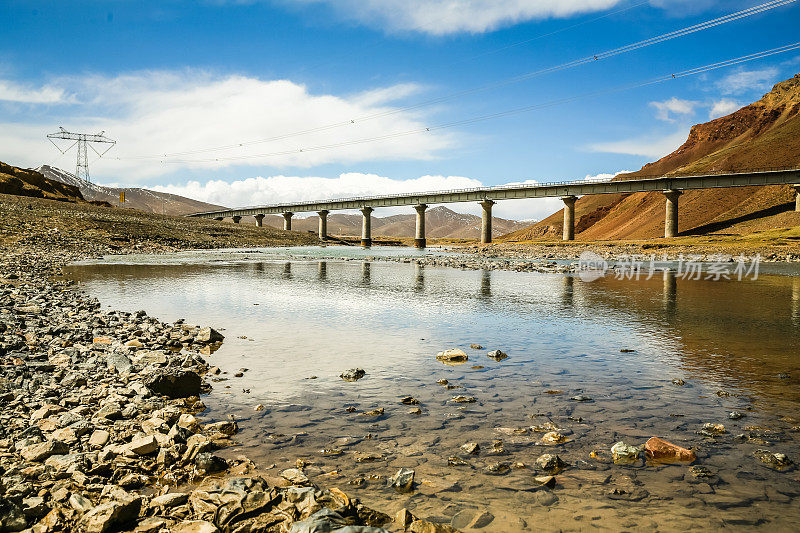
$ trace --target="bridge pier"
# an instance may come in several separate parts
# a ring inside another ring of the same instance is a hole
[[[570,241],[574,240],[574,230],[575,208],[577,197],[571,195],[561,197],[561,199],[565,205],[563,217],[563,241]]]
[[[318,231],[319,235],[319,239],[323,241],[327,239],[327,217],[330,211],[326,210],[318,211],[319,221],[319,226]]]
[[[479,203],[483,209],[482,215],[481,238],[481,244],[487,244],[492,242],[492,206],[496,203],[491,200],[485,200]]]
[[[234,223],[239,224],[241,220],[242,217],[240,216],[233,216],[232,219]]]
[[[258,215],[254,215],[254,217],[256,221],[256,226],[259,227],[263,227],[263,220],[265,216],[264,214],[256,214]]]
[[[284,230],[289,232],[292,228],[292,219],[293,213],[291,212],[286,212],[282,215],[284,219]]]
[[[414,244],[416,248],[426,248],[425,216],[427,205],[425,204],[422,204],[415,206],[416,214],[416,230]]]
[[[679,190],[671,189],[663,191],[663,193],[666,198],[665,227],[665,238],[673,238],[677,236],[678,232],[678,198],[683,193]]]
[[[372,243],[371,234],[371,214],[373,211],[373,207],[362,207],[361,210],[363,216],[362,219],[362,230],[361,245],[365,247],[370,247]]]
[[[800,212],[800,184],[799,184],[792,185],[796,192],[795,205],[795,210],[796,212]]]

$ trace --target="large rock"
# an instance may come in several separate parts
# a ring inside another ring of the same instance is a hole
[[[165,395],[171,398],[182,398],[199,395],[201,393],[202,381],[200,375],[192,371],[181,369],[164,369],[153,372],[146,378],[145,384],[149,389],[155,393]]]
[[[43,461],[53,455],[65,454],[69,452],[69,446],[63,442],[56,440],[49,440],[44,442],[32,445],[25,448],[20,453],[25,460],[33,462],[38,462]]]
[[[208,327],[200,330],[195,338],[196,341],[200,343],[210,343],[221,342],[224,340],[224,336],[212,328]]]
[[[134,453],[138,455],[149,455],[159,450],[159,444],[153,435],[149,435],[134,440],[128,444],[127,448]]]
[[[0,497],[0,532],[14,532],[24,530],[27,526],[26,518],[21,508],[11,501],[4,498]]]
[[[400,492],[409,492],[413,490],[414,486],[415,471],[412,469],[404,468],[400,468],[394,477],[391,479],[390,484],[394,489]]]
[[[79,530],[85,533],[102,533],[134,521],[138,516],[141,506],[141,497],[133,495],[127,494],[112,501],[106,502],[99,505],[88,512],[82,517],[79,523]]]
[[[468,359],[468,355],[462,350],[456,348],[440,352],[436,355],[436,359],[442,362],[447,363],[465,363]]]
[[[645,444],[645,450],[648,457],[656,461],[665,462],[687,462],[691,463],[697,459],[696,452],[673,444],[656,437],[651,437]]]
[[[116,352],[112,352],[107,357],[107,365],[114,368],[118,373],[130,372],[133,366],[131,361],[126,355]]]

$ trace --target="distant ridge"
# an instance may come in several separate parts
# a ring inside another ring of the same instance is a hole
[[[87,201],[104,201],[118,207],[121,192],[125,191],[126,201],[123,207],[137,209],[148,212],[172,215],[183,215],[201,211],[209,211],[225,208],[221,206],[207,203],[168,193],[164,193],[142,188],[118,188],[99,185],[83,180],[68,172],[48,165],[44,165],[35,170],[49,179],[76,187]]]
[[[777,84],[759,100],[726,116],[693,126],[685,143],[675,151],[655,162],[644,165],[640,171],[616,176],[615,181],[654,175],[684,175],[715,171],[733,171],[776,167],[781,168],[800,167],[800,74]],[[789,186],[771,186],[686,191],[679,200],[679,235],[724,232],[734,234],[747,234],[768,229],[800,226],[800,214],[793,212],[795,191]],[[585,196],[576,201],[576,240],[637,239],[663,237],[664,197],[659,193],[623,194]],[[561,238],[563,219],[563,210],[527,228],[502,236],[499,240],[518,241]]]

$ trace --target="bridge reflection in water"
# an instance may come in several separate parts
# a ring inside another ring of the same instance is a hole
[[[442,329],[442,339],[469,335],[473,339],[494,338],[497,345],[524,352],[531,343],[547,341],[552,346],[568,346],[588,340],[606,344],[605,334],[621,343],[649,343],[699,377],[737,381],[767,394],[775,391],[766,385],[776,374],[800,370],[800,277],[762,276],[755,282],[685,280],[668,270],[647,280],[618,280],[610,276],[587,283],[572,275],[524,273],[491,270],[473,271],[385,261],[275,261],[167,265],[161,264],[125,265],[99,264],[72,268],[70,277],[87,283],[88,290],[99,292],[102,301],[122,309],[145,310],[168,321],[183,317],[196,323],[218,324],[247,333],[247,323],[278,338],[287,331],[324,338],[327,330],[345,345],[357,337],[367,344],[381,342],[375,333],[396,330],[400,336],[421,327],[427,340],[436,338],[428,329]],[[229,336],[221,351],[238,342]],[[414,353],[419,347],[396,348]]]

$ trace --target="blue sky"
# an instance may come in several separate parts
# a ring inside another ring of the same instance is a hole
[[[229,205],[264,203],[311,195],[326,196],[580,178],[634,169],[671,151],[685,140],[690,125],[726,114],[759,98],[772,84],[800,72],[800,52],[795,51],[696,76],[595,97],[580,95],[630,84],[799,41],[800,2],[607,59],[414,108],[409,107],[654,37],[765,2],[730,0],[494,0],[412,0],[90,1],[1,1],[0,10],[0,160],[23,166],[50,164],[74,170],[74,151],[62,156],[44,137],[61,126],[74,131],[105,131],[120,144],[91,166],[93,181],[155,187]],[[314,148],[409,131],[576,96],[568,103],[435,131],[318,150]],[[232,149],[162,157],[261,139],[274,140]],[[354,119],[356,123],[293,137],[288,134]],[[537,217],[553,206],[538,204]]]

